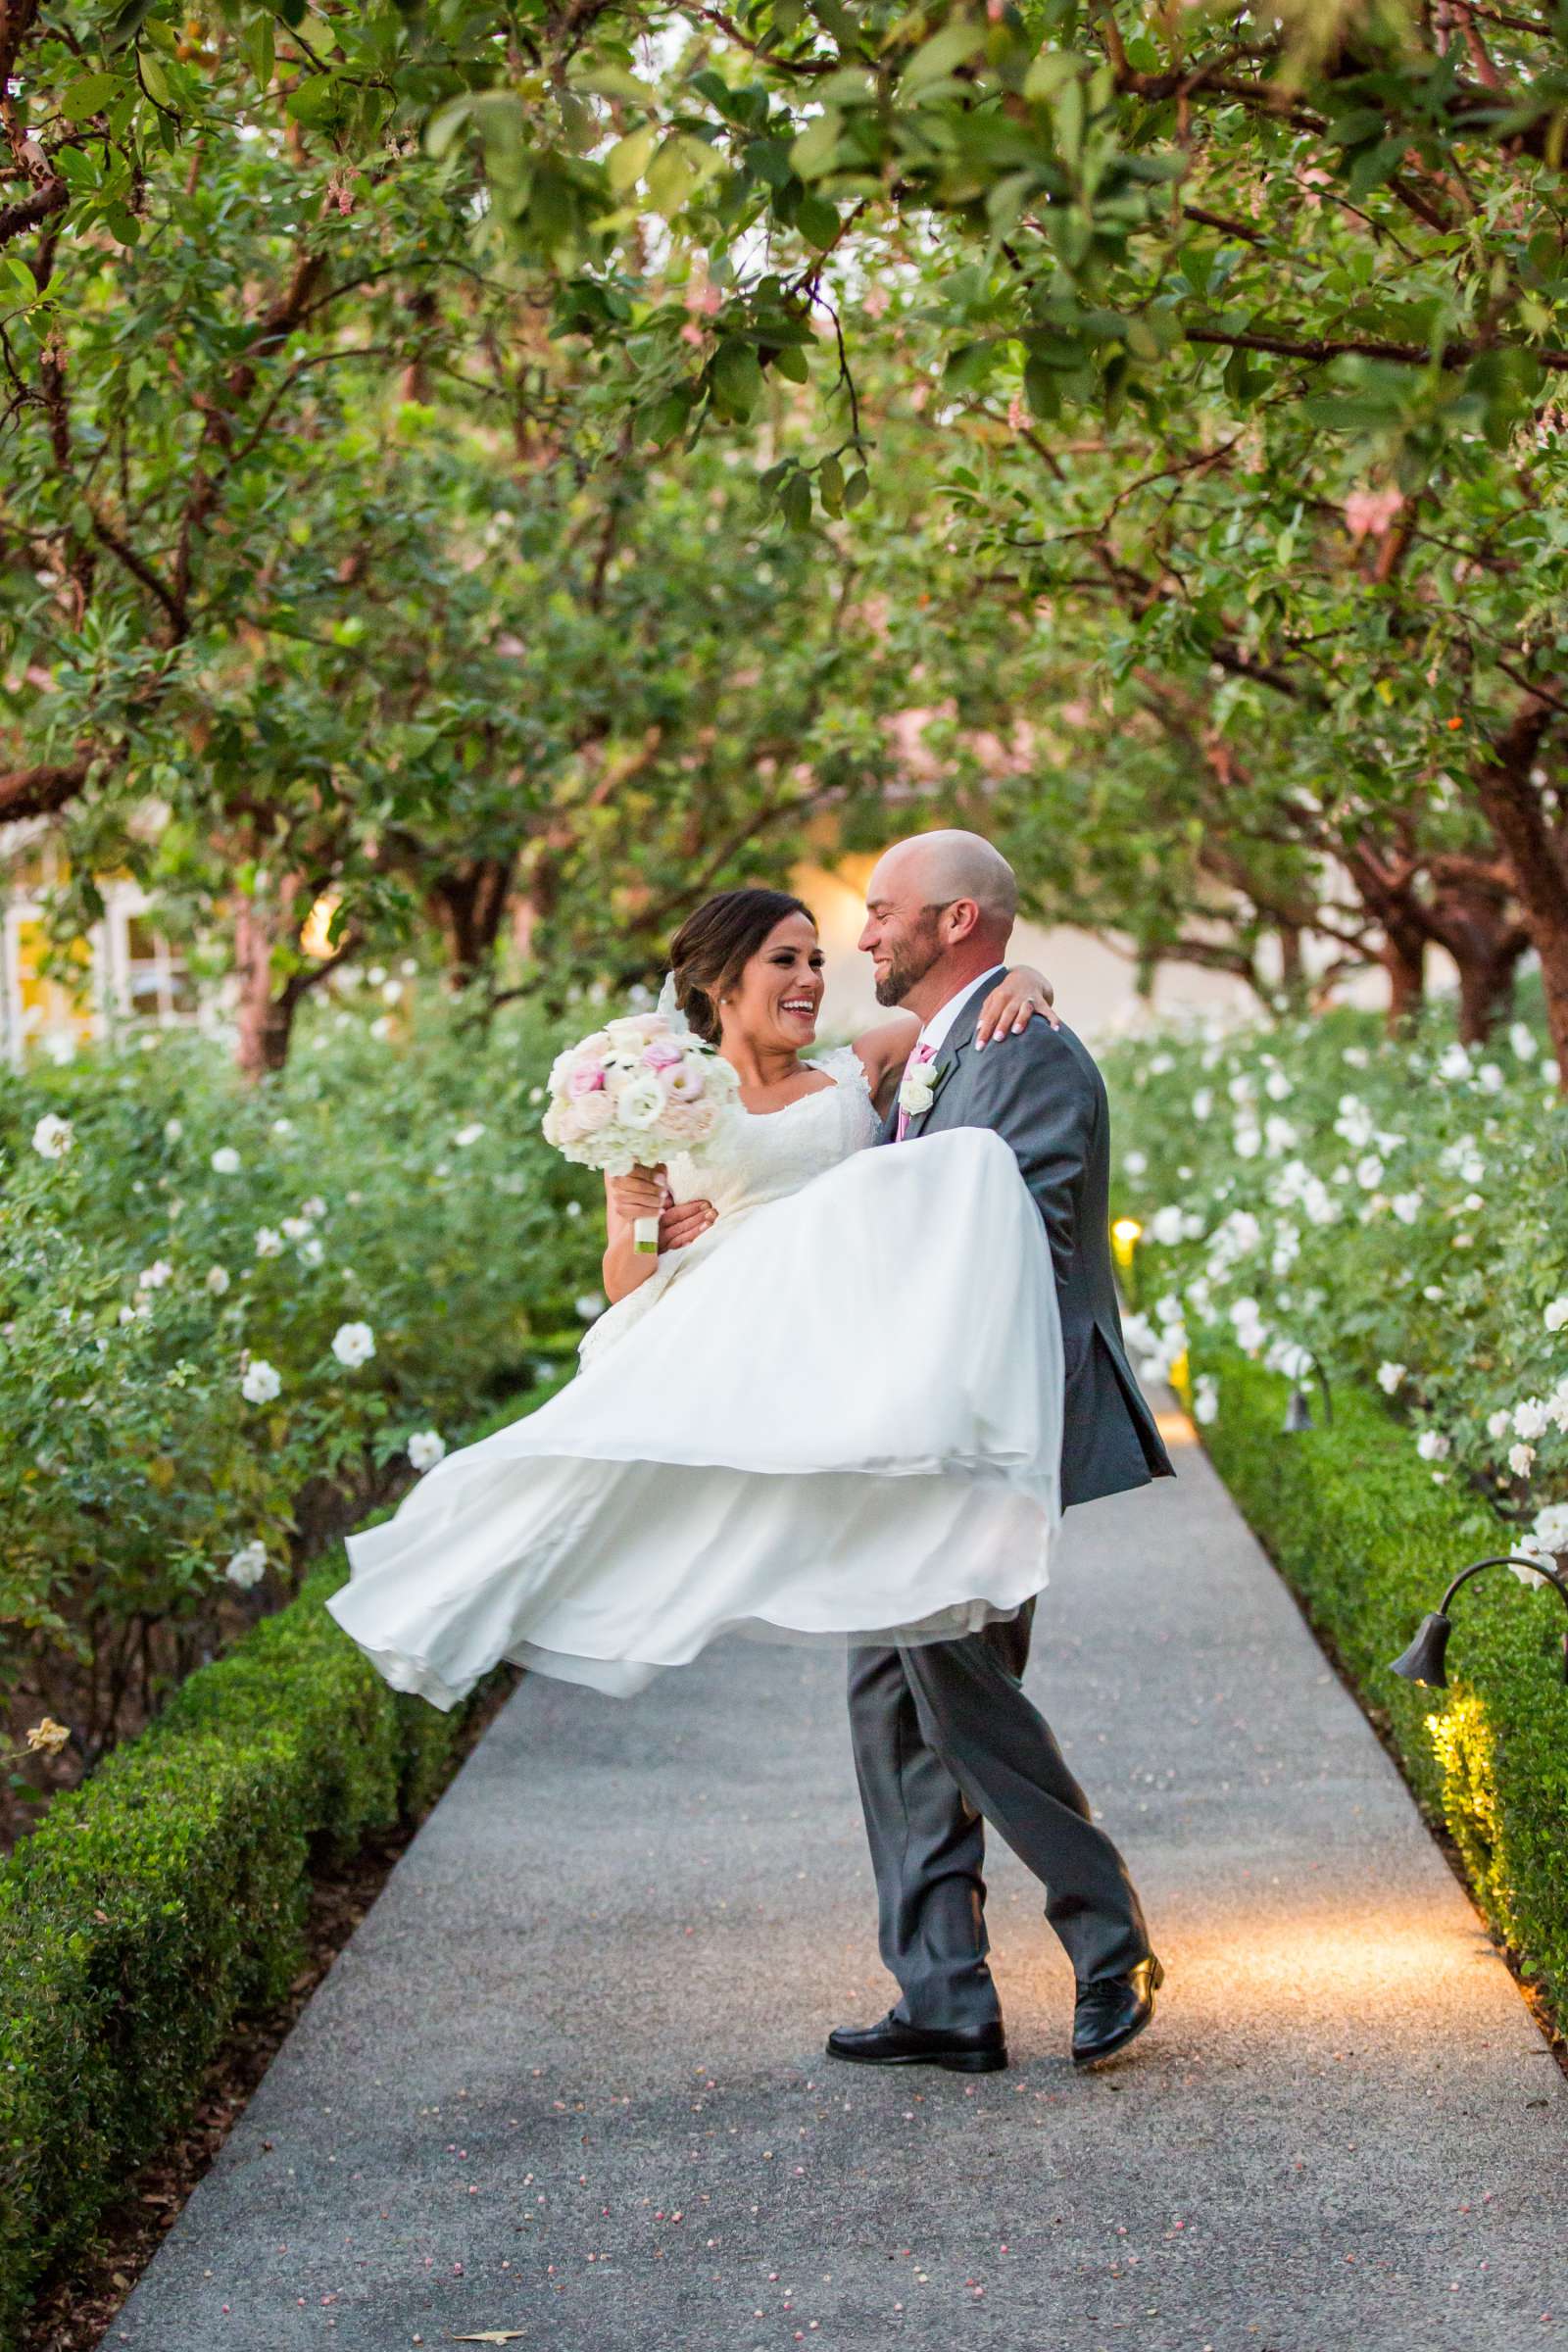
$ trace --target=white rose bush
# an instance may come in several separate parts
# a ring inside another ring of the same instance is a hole
[[[1193,1034],[1156,1055],[1128,1044],[1108,1057],[1117,1102],[1117,1207],[1143,1226],[1137,1252],[1138,1300],[1157,1290],[1178,1302],[1181,1342],[1206,1363],[1222,1343],[1278,1371],[1292,1347],[1309,1348],[1336,1383],[1375,1387],[1406,1428],[1417,1460],[1482,1491],[1522,1539],[1538,1540],[1540,1515],[1568,1498],[1568,1106],[1550,1090],[1535,1032],[1516,1022],[1500,1061],[1435,1039],[1380,1040],[1359,1016],[1341,1014],[1315,1022]],[[1290,1121],[1277,1127],[1258,1112],[1289,1087]],[[1153,1346],[1143,1356],[1168,1372],[1172,1353]]]
[[[325,1007],[305,1034],[286,1076],[248,1093],[234,1081],[221,1045],[171,1036],[150,1052],[83,1055],[70,1067],[0,1073],[0,1729],[51,1715],[73,1726],[73,1770],[147,1718],[192,1666],[289,1596],[310,1554],[438,1458],[449,1435],[540,1381],[540,1366],[572,1361],[581,1327],[572,1303],[598,1278],[598,1219],[567,1216],[597,1190],[544,1144],[530,1100],[560,1042],[520,1005],[499,1016],[487,1039],[429,1009],[392,1049],[369,1041],[367,1021]]]
[[[1436,1027],[1391,1042],[1365,1017],[1341,1010],[1314,1020],[1121,1044],[1107,1057],[1118,1157],[1112,1194],[1132,1306],[1128,1337],[1141,1370],[1176,1381],[1222,1477],[1400,1757],[1417,1795],[1452,1835],[1480,1905],[1558,2016],[1568,2014],[1568,1693],[1560,1674],[1565,1614],[1555,1592],[1523,1592],[1500,1568],[1469,1584],[1456,1606],[1446,1693],[1403,1683],[1388,1669],[1459,1567],[1494,1554],[1524,1554],[1520,1585],[1544,1582],[1532,1563],[1568,1565],[1568,1113],[1541,1037],[1520,1021],[1486,1054],[1467,1050]],[[1331,1384],[1332,1426],[1310,1376],[1311,1429],[1284,1435],[1285,1399],[1316,1361]],[[1271,1129],[1264,1104],[1284,1102],[1289,1126]]]

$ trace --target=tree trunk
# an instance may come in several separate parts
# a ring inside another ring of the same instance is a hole
[[[1281,970],[1281,986],[1288,996],[1297,997],[1302,993],[1306,980],[1303,953],[1303,932],[1301,926],[1282,919],[1277,926]]]
[[[253,1083],[285,1067],[298,995],[289,988],[274,996],[271,961],[272,934],[265,915],[250,899],[241,899],[235,918],[235,962],[238,985],[236,1062],[242,1074]]]
[[[515,867],[515,855],[474,858],[439,875],[427,890],[427,906],[442,936],[448,958],[447,983],[455,992],[466,988],[489,967],[500,932]]]
[[[1539,957],[1548,1026],[1558,1066],[1560,1089],[1568,1095],[1568,863],[1556,842],[1545,808],[1544,787],[1532,781],[1532,771],[1553,713],[1548,707],[1531,700],[1502,736],[1494,740],[1492,752],[1474,775],[1478,800],[1506,859],[1531,942]]]
[[[1366,911],[1384,935],[1378,957],[1389,977],[1390,995],[1387,1022],[1391,1034],[1397,1034],[1418,1011],[1424,1000],[1428,928],[1412,886],[1414,865],[1407,852],[1393,869],[1369,849],[1358,845],[1347,852],[1345,865]]]
[[[1487,936],[1478,929],[1456,941],[1446,928],[1442,939],[1456,962],[1459,980],[1459,1036],[1464,1045],[1485,1045],[1499,1022],[1511,1013],[1516,966],[1530,942],[1522,927],[1510,926],[1507,931]]]
[[[1383,919],[1384,944],[1379,957],[1389,977],[1390,993],[1387,1020],[1390,1033],[1397,1033],[1417,1015],[1424,1001],[1426,970],[1426,938],[1418,925],[1405,921]]]

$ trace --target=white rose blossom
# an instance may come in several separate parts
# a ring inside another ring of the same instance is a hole
[[[1200,1375],[1195,1384],[1193,1394],[1193,1418],[1201,1425],[1210,1425],[1217,1417],[1219,1406],[1217,1384],[1211,1375]]]
[[[469,1123],[455,1133],[453,1140],[455,1145],[461,1149],[468,1148],[479,1140],[487,1130],[483,1122],[474,1121]]]
[[[137,1288],[142,1291],[155,1290],[166,1286],[172,1278],[173,1270],[169,1262],[158,1258],[138,1276]]]
[[[1510,1447],[1507,1457],[1509,1468],[1513,1475],[1520,1478],[1527,1477],[1536,1459],[1536,1448],[1528,1444],[1519,1443]]]
[[[72,1149],[74,1138],[74,1127],[71,1121],[55,1113],[45,1113],[36,1123],[32,1131],[31,1144],[35,1152],[48,1159],[61,1159]]]
[[[1544,1327],[1549,1334],[1556,1334],[1568,1326],[1568,1294],[1551,1300],[1544,1310]]]
[[[1568,1501],[1547,1504],[1537,1515],[1533,1531],[1536,1542],[1548,1553],[1555,1555],[1568,1551]]]
[[[1421,1432],[1417,1441],[1417,1453],[1425,1461],[1439,1461],[1446,1459],[1451,1449],[1450,1441],[1446,1435],[1437,1430],[1428,1429]]]
[[[340,1325],[331,1342],[331,1350],[336,1359],[348,1369],[360,1368],[375,1354],[375,1344],[372,1328],[362,1320]]]
[[[220,1175],[231,1175],[239,1172],[242,1164],[238,1151],[229,1145],[216,1149],[211,1155],[210,1164],[213,1171]]]
[[[265,1544],[258,1541],[253,1541],[240,1548],[230,1558],[224,1571],[227,1580],[241,1590],[249,1590],[262,1580],[268,1566],[268,1556]]]
[[[258,1258],[270,1258],[280,1255],[284,1247],[281,1235],[274,1229],[265,1226],[257,1230],[254,1243],[255,1253]]]
[[[231,1278],[226,1268],[220,1264],[215,1264],[209,1268],[204,1280],[205,1288],[212,1295],[220,1296],[226,1293],[231,1286]]]
[[[1376,1379],[1385,1394],[1392,1396],[1404,1380],[1407,1368],[1404,1364],[1393,1361],[1385,1361],[1377,1368]]]
[[[1511,1427],[1511,1414],[1506,1408],[1494,1411],[1488,1418],[1486,1426],[1489,1436],[1494,1441],[1499,1441],[1508,1434]]]
[[[246,1400],[253,1403],[263,1403],[273,1400],[281,1392],[281,1377],[273,1366],[264,1358],[254,1358],[247,1367],[241,1379],[241,1392]]]

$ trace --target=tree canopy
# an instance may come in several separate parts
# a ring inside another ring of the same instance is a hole
[[[1153,14],[1126,6],[89,6],[0,0],[6,199],[0,206],[0,351],[8,462],[0,490],[0,812],[64,822],[79,876],[130,858],[190,913],[224,904],[254,1001],[252,1062],[276,1054],[309,909],[330,893],[342,942],[428,910],[462,972],[478,967],[519,884],[559,954],[603,958],[759,854],[781,858],[818,819],[874,834],[890,789],[969,810],[1025,852],[1038,906],[1116,925],[1141,947],[1292,979],[1306,936],[1389,965],[1396,1006],[1414,999],[1430,944],[1456,954],[1470,1031],[1485,1031],[1527,946],[1539,953],[1560,1063],[1568,1069],[1562,490],[1568,15],[1460,1]],[[140,851],[128,817],[151,797],[173,816]]]

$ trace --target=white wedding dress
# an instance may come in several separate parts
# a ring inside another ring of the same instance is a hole
[[[815,1059],[832,1083],[768,1115],[738,1111],[722,1159],[669,1164],[676,1199],[710,1198],[717,1222],[599,1320],[584,1340],[579,1376],[545,1406],[434,1466],[390,1520],[348,1539],[353,1577],[326,1605],[391,1685],[450,1708],[500,1659],[623,1696],[728,1630],[792,1642],[950,1639],[1010,1614],[1043,1587],[1058,1506],[1063,1379],[1054,1281],[1044,1227],[1004,1143],[977,1128],[869,1151],[879,1129],[859,1056],[849,1047]]]

